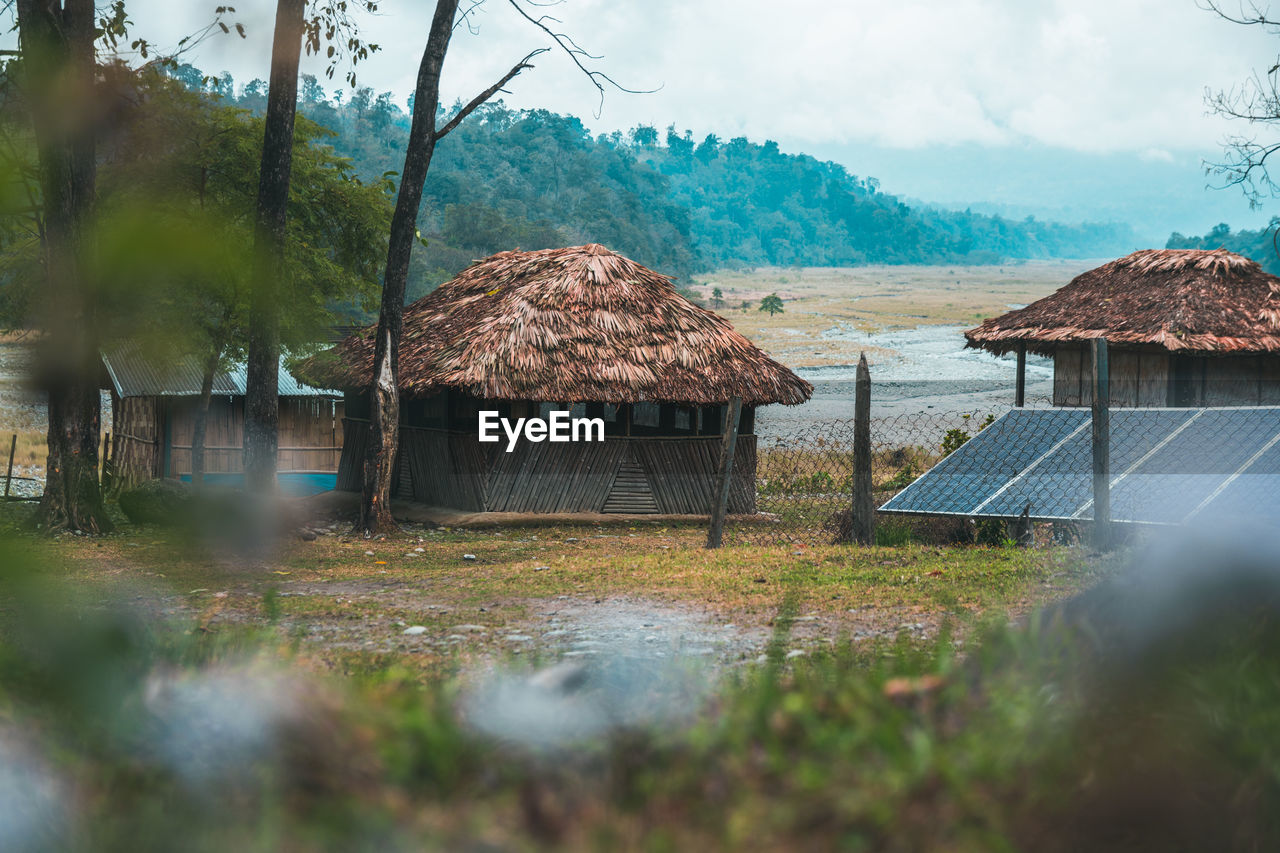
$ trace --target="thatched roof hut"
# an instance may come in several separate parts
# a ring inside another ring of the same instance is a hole
[[[727,403],[735,396],[743,400],[728,511],[754,512],[756,458],[754,407],[771,403],[797,404],[809,399],[813,387],[734,330],[728,321],[680,296],[668,278],[594,243],[585,246],[529,252],[507,251],[476,262],[451,281],[406,308],[399,367],[402,404],[401,453],[394,476],[401,498],[474,511],[701,514],[710,509]],[[337,487],[355,490],[361,486],[374,351],[374,329],[363,330],[294,370],[307,383],[346,389],[347,419]],[[511,420],[554,417],[561,411],[599,424],[599,440],[550,443],[528,436],[504,448],[485,441],[479,433],[490,412]]]
[[[406,308],[399,369],[402,395],[423,398],[447,387],[482,399],[622,403],[661,401],[696,405],[721,404],[738,395],[747,405],[796,404],[808,400],[813,387],[735,331],[727,320],[680,297],[669,278],[594,243],[582,246],[538,251],[506,251],[476,262],[451,281]],[[371,383],[374,349],[373,328],[344,339],[335,349],[305,362],[295,372],[307,382],[325,387],[364,388]]]
[[[1053,294],[1023,308],[986,321],[965,333],[969,345],[1000,353],[1012,351],[1022,342],[1030,351],[1050,355],[1063,343],[1082,343],[1104,335],[1110,344],[1153,345],[1169,351],[1230,352],[1280,352],[1280,279],[1264,272],[1254,260],[1223,250],[1160,250],[1139,251],[1084,273]]]
[[[998,354],[1021,350],[1055,358],[1055,404],[1088,404],[1086,344],[1093,339],[1105,336],[1112,350],[1112,398],[1117,405],[1256,405],[1269,401],[1270,384],[1280,377],[1280,279],[1263,271],[1254,260],[1223,250],[1142,250],[1079,275],[1055,293],[1018,310],[988,320],[965,333],[968,345]]]

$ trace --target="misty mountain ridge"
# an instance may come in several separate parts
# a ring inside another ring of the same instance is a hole
[[[1118,222],[1072,224],[910,202],[882,189],[877,178],[855,174],[837,162],[782,151],[776,141],[755,142],[640,125],[625,133],[592,134],[579,118],[540,110],[514,110],[499,102],[480,108],[436,147],[418,224],[428,246],[415,249],[410,297],[423,294],[479,257],[517,246],[526,250],[596,241],[678,279],[714,269],[762,266],[847,266],[865,264],[994,264],[1015,259],[1109,257],[1130,252],[1140,244],[1132,226]],[[314,78],[303,75],[299,112],[334,132],[327,144],[351,162],[360,177],[371,180],[401,169],[410,118],[387,94],[365,89],[328,94]],[[266,84],[256,79],[238,90],[227,74],[213,81],[189,65],[173,73],[182,83],[255,113],[265,109]]]

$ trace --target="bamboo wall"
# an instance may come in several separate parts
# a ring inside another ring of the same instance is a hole
[[[161,424],[157,398],[150,397],[121,399],[112,395],[112,487],[127,487],[140,481],[161,477]]]
[[[128,482],[167,476],[176,477],[191,474],[191,447],[197,398],[188,397],[133,397],[113,401],[113,446],[117,476]],[[337,472],[342,446],[343,402],[319,397],[281,397],[279,408],[279,439],[278,468],[279,472]],[[239,473],[243,472],[244,397],[211,397],[206,423],[205,454],[205,473]]]
[[[1280,355],[1235,355],[1213,356],[1171,354],[1165,351],[1140,351],[1112,347],[1109,353],[1110,404],[1119,407],[1214,406],[1241,406],[1280,405]],[[1055,354],[1053,403],[1058,406],[1088,406],[1092,404],[1090,354],[1084,347],[1060,347]]]
[[[505,452],[505,442],[481,444],[473,434],[402,426],[400,455],[393,478],[400,486],[399,496],[434,505],[468,510],[543,513],[647,513],[704,515],[710,512],[721,437],[607,437],[603,442],[535,443],[521,441],[511,453]],[[736,447],[729,505],[730,513],[755,513],[756,436],[740,434]],[[348,419],[337,489],[359,491],[368,429],[367,422]]]

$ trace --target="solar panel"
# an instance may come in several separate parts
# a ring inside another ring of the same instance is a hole
[[[1029,467],[1063,441],[1089,426],[1089,413],[1076,409],[1032,410],[1016,409],[1004,415],[935,466],[881,509],[889,512],[896,501],[905,506],[899,511],[941,514],[974,515],[981,504],[1022,471]],[[898,501],[906,495],[907,501]]]
[[[1185,409],[1113,409],[1110,414],[1111,515],[1115,522],[1175,524],[1193,517],[1256,517],[1280,522],[1280,407]],[[1038,520],[1092,520],[1092,480],[1091,413],[1086,409],[1014,410],[989,425],[880,508],[887,513],[1011,518],[1029,507],[1029,516]]]

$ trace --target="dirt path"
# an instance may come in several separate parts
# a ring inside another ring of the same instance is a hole
[[[590,594],[493,601],[479,606],[458,604],[436,583],[407,584],[400,580],[282,583],[274,594],[284,614],[278,624],[283,633],[301,638],[305,646],[323,658],[331,652],[497,658],[530,653],[542,660],[603,657],[646,659],[685,658],[720,664],[756,659],[767,648],[775,628],[777,612],[722,614],[706,608],[637,596],[598,597]],[[884,608],[867,607],[838,613],[801,613],[793,618],[786,649],[793,655],[846,640],[857,642],[894,638],[902,632],[921,639],[937,635],[943,614],[902,607]],[[186,598],[188,609],[208,615],[202,623],[211,628],[222,622],[243,623],[262,619],[263,594],[243,588],[231,591],[198,590]]]

